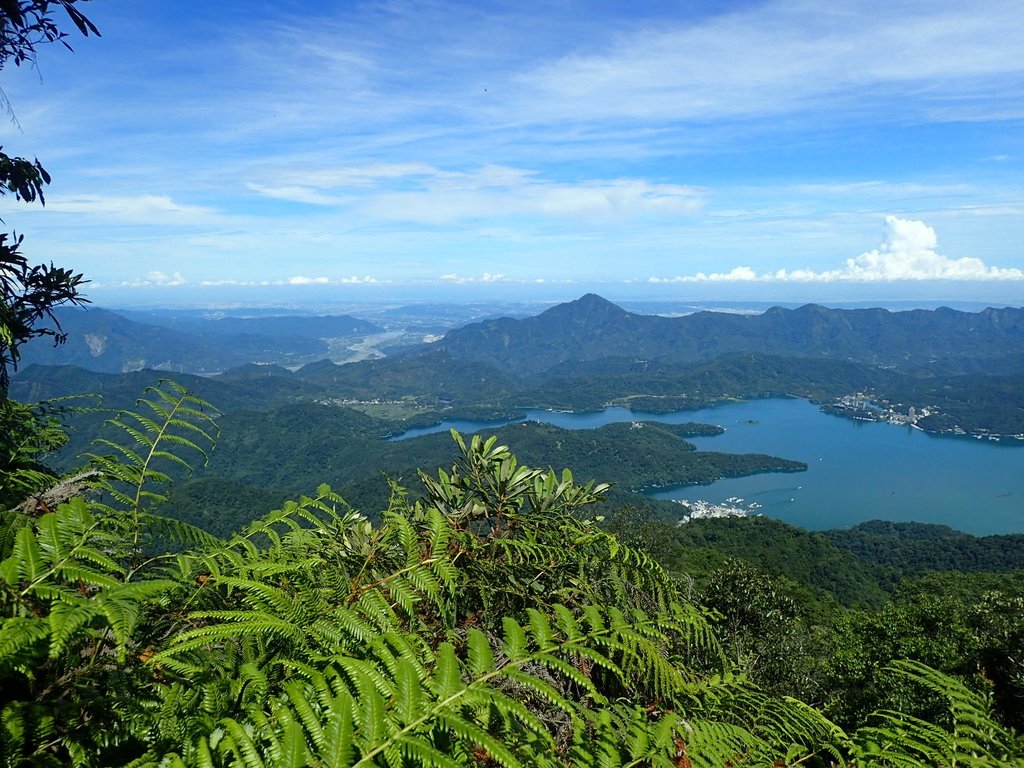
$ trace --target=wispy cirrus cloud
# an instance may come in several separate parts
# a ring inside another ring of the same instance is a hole
[[[289,180],[297,183],[274,188],[250,182],[249,189],[261,195],[319,206],[349,207],[359,214],[377,219],[432,224],[449,224],[466,220],[515,216],[537,216],[556,219],[596,220],[627,220],[632,218],[689,216],[699,212],[704,202],[704,191],[688,185],[655,183],[639,179],[597,179],[566,183],[544,178],[536,171],[512,167],[491,165],[468,171],[447,171],[424,165],[378,166],[368,173],[364,168],[340,169],[332,173],[313,172],[301,182],[301,175],[292,173]],[[349,188],[354,185],[365,187],[356,196]]]
[[[85,194],[75,195],[55,194],[47,196],[45,212],[65,214],[83,219],[101,220],[109,223],[193,225],[208,224],[221,216],[220,212],[211,207],[179,202],[168,195],[143,193],[135,195],[117,195]]]
[[[976,114],[988,104],[1005,114],[999,95],[1022,92],[1024,63],[1014,52],[1024,48],[1024,30],[1012,22],[1020,8],[1011,0],[988,0],[976,5],[911,2],[882,7],[865,1],[826,5],[809,1],[760,3],[708,18],[664,24],[615,37],[596,51],[572,52],[517,77],[523,88],[521,103],[526,114],[551,119],[638,119],[646,121],[697,121],[827,110],[839,103],[878,104],[902,92],[915,96],[908,108],[891,119],[921,119],[924,107],[947,110],[942,119],[955,119],[959,106],[966,116]]]
[[[269,186],[253,183],[247,183],[245,188],[259,195],[279,200],[317,206],[324,206],[331,207],[351,204],[354,199],[350,196],[341,196],[325,194],[309,187],[299,186]]]

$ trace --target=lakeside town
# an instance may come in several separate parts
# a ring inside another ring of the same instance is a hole
[[[761,514],[756,512],[762,505],[752,502],[747,502],[741,497],[730,497],[721,503],[714,503],[704,500],[675,500],[686,507],[690,511],[678,521],[677,525],[682,525],[693,520],[704,519],[711,519],[735,517],[746,517],[752,514]]]
[[[1014,439],[1024,441],[1024,433],[1007,434],[997,433],[985,428],[966,429],[958,424],[939,427],[929,421],[929,417],[938,417],[942,411],[934,405],[916,406],[896,403],[884,398],[879,398],[867,392],[857,392],[852,394],[845,395],[832,402],[820,406],[823,412],[834,414],[857,420],[882,422],[907,426],[936,434],[967,436],[995,441]]]

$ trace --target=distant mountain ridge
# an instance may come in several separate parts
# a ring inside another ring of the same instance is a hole
[[[184,330],[225,334],[252,334],[274,337],[297,337],[311,339],[320,339],[366,335],[381,332],[383,328],[373,323],[347,315],[269,315],[253,317],[226,316],[214,318],[196,317],[181,319],[168,326]]]
[[[56,347],[46,339],[23,346],[20,367],[31,365],[75,365],[95,371],[115,373],[149,368],[181,373],[211,373],[251,363],[300,364],[327,356],[330,350],[325,338],[363,336],[380,331],[379,326],[347,316],[277,316],[246,318],[234,317],[199,319],[162,325],[152,322],[138,322],[110,310],[91,308],[58,311],[58,318],[67,338],[67,343]]]
[[[939,359],[973,361],[990,359],[1024,358],[1024,309],[1011,308],[964,312],[946,308],[893,312],[883,309],[833,309],[811,304],[793,310],[776,307],[756,316],[705,311],[676,318],[634,314],[593,293],[557,306],[536,316],[519,320],[504,318],[476,323],[448,332],[437,346],[452,357],[476,360],[523,374],[539,374],[567,362],[593,361],[608,358],[630,358],[677,363],[698,363],[729,355],[749,353],[839,359],[912,370],[920,369]]]

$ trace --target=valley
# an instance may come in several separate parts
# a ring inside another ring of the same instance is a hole
[[[435,307],[417,322],[415,309],[400,310],[401,328],[378,323],[347,336],[328,336],[351,319],[275,317],[239,337],[229,322],[223,334],[200,330],[203,354],[182,358],[190,371],[121,370],[127,361],[171,354],[191,342],[187,322],[152,332],[139,323],[95,355],[86,338],[68,340],[69,364],[41,364],[29,354],[10,386],[12,397],[38,405],[69,429],[67,443],[44,461],[57,470],[75,471],[92,454],[92,465],[118,467],[118,456],[134,456],[124,423],[173,378],[210,432],[209,450],[188,453],[188,464],[161,462],[168,484],[149,482],[147,503],[160,514],[148,547],[178,549],[240,541],[238,531],[268,531],[268,542],[318,541],[298,556],[318,577],[331,578],[334,547],[366,548],[366,562],[402,550],[361,537],[396,535],[411,547],[396,565],[435,560],[433,539],[410,539],[409,525],[452,526],[450,535],[473,541],[506,491],[538,508],[484,535],[490,558],[482,561],[502,600],[548,599],[542,580],[600,586],[618,558],[627,558],[639,584],[656,579],[709,621],[727,654],[723,668],[742,671],[764,696],[800,697],[843,728],[862,729],[881,705],[929,718],[929,699],[897,700],[878,684],[880,666],[909,657],[999,698],[998,722],[1019,727],[1019,666],[1008,649],[1020,646],[1024,563],[1024,443],[1012,437],[1024,428],[1024,310],[835,310],[815,306],[742,314],[707,312],[662,318],[633,314],[595,295],[530,315],[476,320]],[[469,464],[481,450],[506,456],[486,472]],[[537,536],[555,536],[541,563],[532,560]],[[611,547],[576,562],[574,553],[594,541]],[[508,560],[507,541],[524,542],[525,560]],[[633,592],[600,597],[634,609]],[[521,471],[536,478],[532,487],[507,484]],[[279,563],[272,563],[270,588],[280,590]],[[120,327],[122,322],[101,311],[103,328]],[[189,585],[210,578],[205,570],[185,578]],[[972,672],[984,664],[993,677],[981,680]],[[219,349],[238,366],[218,366]],[[340,513],[343,529],[323,527]],[[464,621],[489,620],[485,609]]]
[[[0,0],[0,99],[7,125],[0,160],[0,768],[1024,768],[1024,159],[1020,139],[1024,37],[1014,2],[882,4],[755,0],[684,3],[317,2],[145,3],[102,0]]]
[[[964,478],[1009,475],[1022,453],[999,453],[995,462],[978,450],[947,459],[919,451],[924,442],[907,443],[896,424],[883,424],[878,448],[837,448],[836,457],[864,455],[846,474],[829,474],[825,491],[816,491],[820,450],[808,456],[810,419],[817,406],[775,431],[792,433],[770,445],[755,440],[760,431],[730,425],[727,438],[701,439],[721,428],[671,425],[683,421],[762,420],[757,408],[734,420],[729,405],[785,397],[820,403],[823,412],[863,420],[866,402],[872,418],[906,424],[912,410],[915,429],[949,435],[1005,436],[1010,447],[1024,430],[1024,310],[831,310],[817,305],[744,314],[706,312],[670,317],[633,314],[593,294],[531,315],[464,323],[468,314],[440,307],[393,309],[370,316],[398,318],[400,328],[349,317],[259,315],[242,320],[226,315],[172,316],[164,329],[124,320],[136,351],[150,343],[170,353],[166,334],[201,332],[211,353],[230,348],[245,364],[211,375],[175,374],[176,380],[223,411],[221,446],[171,498],[184,515],[196,489],[230,521],[244,521],[249,495],[280,500],[328,481],[358,508],[372,510],[387,502],[387,477],[415,479],[417,468],[443,466],[454,456],[448,429],[497,434],[532,464],[571,468],[580,477],[614,484],[613,505],[640,504],[669,520],[684,511],[664,499],[722,501],[728,496],[773,495],[767,472],[812,470],[806,489],[784,495],[761,511],[809,528],[831,528],[878,517],[943,523],[984,533],[1024,531],[1015,509],[1021,490],[981,481],[1000,492],[984,493]],[[155,384],[167,371],[104,372],[104,360],[82,358],[75,341],[120,323],[112,313],[92,310],[74,315],[68,344],[49,352],[100,370],[32,364],[34,349],[11,386],[13,396],[32,401],[96,392],[109,410],[128,406],[145,386]],[[237,345],[239,328],[279,343],[326,344],[359,358],[343,364],[326,359],[300,365],[269,364],[258,349]],[[867,504],[862,477],[881,477],[893,466],[909,478],[915,462],[958,469],[933,476],[948,479],[896,492],[902,481],[879,481],[887,490]],[[57,462],[72,467],[102,423],[102,411],[72,415],[78,427]],[[838,447],[862,432],[846,431],[827,438]],[[648,430],[626,429],[619,421],[651,424]]]

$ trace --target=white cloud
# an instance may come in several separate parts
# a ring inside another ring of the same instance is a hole
[[[546,218],[594,221],[619,221],[633,218],[691,216],[703,207],[704,191],[686,185],[657,183],[639,179],[595,179],[569,183],[546,179],[534,170],[489,164],[467,171],[448,171],[424,164],[394,164],[383,166],[365,166],[310,173],[293,172],[286,177],[291,183],[279,186],[250,183],[246,187],[260,195],[318,206],[349,207],[362,218],[438,225],[476,219],[538,215]],[[352,184],[360,187],[358,196],[351,192]]]
[[[162,272],[158,271],[153,271],[147,274],[147,280],[156,285],[178,286],[188,284],[188,282],[178,271],[169,276]]]
[[[73,196],[48,196],[46,210],[51,211],[114,220],[125,223],[140,224],[194,224],[210,222],[218,214],[214,209],[175,202],[170,196],[147,194],[132,196],[112,196],[85,194]]]
[[[272,284],[305,285],[343,285],[366,284],[375,284],[379,282],[377,279],[368,275],[360,277],[355,275],[347,277],[330,278],[325,276],[309,277],[308,276],[292,276],[282,283],[272,283]]]
[[[330,168],[316,168],[300,171],[291,170],[280,175],[279,179],[285,183],[320,188],[332,188],[361,187],[375,184],[384,179],[399,179],[412,176],[432,176],[438,174],[438,169],[427,163],[375,163],[351,166],[342,166]]]
[[[99,282],[93,282],[90,287],[97,288],[128,288],[151,287],[176,287],[190,285],[189,281],[178,272],[169,275],[160,271],[151,271],[143,278],[106,284]]]
[[[378,219],[426,224],[448,224],[465,220],[537,215],[554,219],[570,219],[597,222],[619,221],[633,218],[691,216],[701,209],[704,197],[697,189],[681,185],[657,184],[639,180],[615,180],[611,181],[591,181],[572,184],[534,182],[512,187],[488,189],[441,189],[380,194],[369,198],[359,207],[363,213]]]
[[[807,0],[751,4],[737,11],[706,16],[693,22],[669,23],[621,35],[608,44],[542,64],[518,79],[522,113],[537,119],[583,119],[700,120],[774,114],[821,108],[836,99],[863,103],[904,93],[914,98],[903,108],[918,109],[924,104],[948,104],[946,119],[979,109],[978,99],[995,96],[1002,89],[1019,93],[1024,66],[1016,53],[1024,43],[1024,28],[1011,22],[1020,9],[1013,0],[989,0],[972,4],[899,3],[884,8],[868,1],[828,4]],[[933,89],[923,90],[921,84],[937,84]]]
[[[759,280],[764,278],[756,274],[751,268],[743,266],[733,268],[729,273],[709,273],[699,272],[691,276],[680,276],[669,278],[650,277],[648,282],[653,283],[694,282],[746,282]]]
[[[887,232],[885,241],[877,248],[847,260],[842,268],[818,272],[806,269],[787,270],[783,268],[770,272],[758,273],[746,266],[737,267],[728,272],[707,274],[702,272],[691,275],[665,278],[649,277],[649,283],[750,282],[878,282],[947,280],[972,281],[1024,280],[1024,269],[988,266],[980,259],[972,257],[953,259],[939,253],[936,231],[922,221],[902,219],[891,215],[885,218]]]
[[[455,273],[446,273],[438,278],[443,282],[454,284],[464,284],[476,282],[476,278],[461,276]]]
[[[493,273],[485,272],[478,277],[466,276],[461,276],[455,273],[450,273],[440,276],[439,280],[446,283],[455,284],[487,283],[508,282],[523,282],[516,280],[511,280],[503,273]]]
[[[274,173],[275,181],[289,187],[324,189],[340,189],[378,187],[393,183],[401,185],[420,185],[432,190],[447,189],[478,189],[492,187],[505,187],[518,185],[536,175],[536,171],[495,164],[486,164],[475,169],[463,171],[445,170],[427,163],[377,163],[369,164],[323,168],[316,165],[299,170],[290,169]]]
[[[201,280],[198,284],[203,287],[237,286],[252,286],[261,284],[257,281],[242,281],[231,279],[223,279],[219,280]]]
[[[248,182],[247,188],[257,194],[275,199],[320,206],[335,206],[344,204],[351,201],[350,197],[327,195],[307,187],[295,186],[272,187]]]
[[[934,229],[923,222],[903,219],[893,216],[886,216],[887,236],[885,242],[878,248],[847,260],[844,269],[823,273],[820,279],[862,281],[920,280],[981,280],[1024,279],[1024,270],[988,267],[982,260],[971,257],[952,259],[937,253],[938,240]]]

